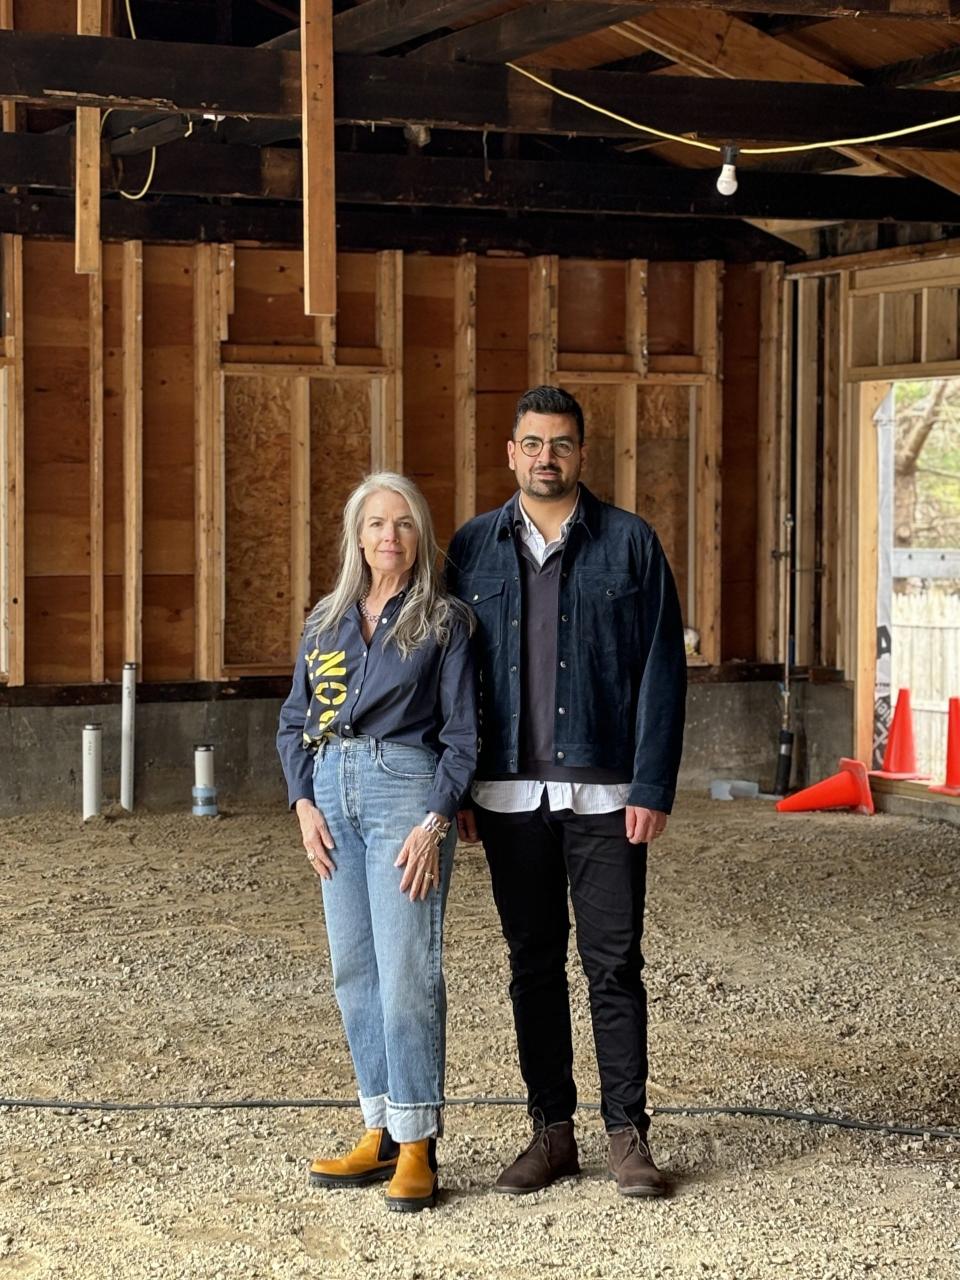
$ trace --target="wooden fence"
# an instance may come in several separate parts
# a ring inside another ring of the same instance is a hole
[[[892,698],[900,688],[910,688],[918,768],[936,781],[943,781],[946,758],[947,702],[950,696],[960,696],[960,589],[960,584],[955,584],[955,591],[931,590],[915,593],[894,593],[892,613],[893,624],[891,680]]]

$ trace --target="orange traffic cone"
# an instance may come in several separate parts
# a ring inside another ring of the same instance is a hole
[[[903,780],[916,779],[921,777],[917,769],[909,689],[903,688],[899,690],[895,710],[891,723],[881,770],[870,770],[872,776]]]
[[[859,761],[841,757],[840,772],[776,803],[776,810],[783,812],[794,812],[849,808],[864,814],[873,814],[874,808],[866,767]]]
[[[948,704],[948,724],[946,777],[944,785],[930,786],[929,791],[955,796],[960,796],[960,697],[951,697]]]

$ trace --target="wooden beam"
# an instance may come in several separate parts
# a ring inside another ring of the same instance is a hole
[[[839,281],[832,277],[823,281],[823,318],[821,351],[822,373],[822,511],[819,560],[821,567],[819,583],[821,624],[820,629],[820,651],[815,657],[826,666],[837,666],[839,599],[838,572],[839,548],[839,475],[841,383],[840,370],[840,345],[841,307]]]
[[[529,295],[528,382],[530,387],[552,383],[556,375],[558,360],[558,299],[559,263],[555,255],[544,255],[532,259],[529,265]]]
[[[13,132],[16,128],[16,107],[13,102],[4,100],[0,106],[0,131],[7,132]],[[14,27],[14,0],[0,0],[0,31],[5,30],[13,31]]]
[[[669,8],[703,11],[744,12],[749,15],[768,14],[795,14],[807,20],[821,20],[843,18],[878,19],[955,22],[958,16],[955,4],[950,0],[865,0],[864,4],[840,3],[832,0],[737,0],[671,0]]]
[[[96,268],[89,275],[88,291],[89,329],[89,497],[90,519],[90,679],[94,684],[105,680],[104,623],[104,327],[102,270],[100,260],[101,248],[98,240]]]
[[[890,63],[860,72],[860,79],[868,86],[891,88],[915,88],[960,78],[960,47],[954,46],[919,57]]]
[[[138,678],[142,678],[142,573],[143,531],[142,452],[143,398],[143,343],[142,298],[143,272],[142,243],[128,240],[123,247],[122,265],[123,391],[123,516],[124,520],[123,619],[123,661],[138,663]]]
[[[515,60],[570,39],[595,32],[643,12],[649,6],[639,3],[599,3],[595,0],[549,0],[545,3],[531,3],[458,31],[420,47],[406,56],[411,59],[430,62],[471,61],[487,64]]]
[[[198,245],[195,250],[194,273],[194,407],[196,428],[195,443],[195,538],[196,556],[195,601],[195,674],[198,679],[216,680],[221,678],[223,667],[223,536],[224,532],[223,399],[223,379],[220,368],[217,316],[220,309],[216,246]]]
[[[781,351],[783,342],[782,317],[783,269],[778,263],[762,267],[761,286],[761,312],[758,375],[757,553],[756,562],[757,599],[756,614],[756,656],[759,661],[774,662],[778,660],[779,572],[777,553],[780,547],[779,496],[782,483],[779,464]]]
[[[489,0],[366,0],[339,14],[334,18],[334,40],[337,51],[373,54],[402,44],[442,28],[466,22],[490,8]]]
[[[719,664],[721,652],[721,572],[720,473],[722,450],[722,415],[720,302],[721,263],[713,261],[699,262],[695,267],[694,346],[708,379],[697,394],[698,411],[696,418],[694,469],[695,491],[693,498],[697,553],[696,563],[688,569],[695,575],[696,626],[700,633],[700,653],[708,664]]]
[[[618,386],[616,393],[614,454],[614,501],[617,506],[632,513],[637,514],[637,458],[638,436],[638,386],[631,381]]]
[[[90,274],[100,269],[100,109],[96,107],[78,106],[76,112],[75,154],[76,192],[75,270],[78,274]],[[77,31],[80,36],[100,36],[102,32],[102,0],[77,0]]]
[[[625,324],[626,344],[632,369],[642,375],[646,373],[648,365],[647,316],[647,264],[645,260],[633,259],[626,263],[626,320]]]
[[[25,564],[24,375],[23,362],[24,340],[22,239],[7,234],[3,239],[3,284],[4,332],[8,345],[12,344],[10,363],[0,376],[6,378],[6,404],[2,508],[5,519],[0,534],[4,538],[5,582],[2,617],[6,630],[6,683],[11,686],[23,685],[25,680]]]
[[[476,514],[476,259],[474,254],[458,255],[455,263],[454,296],[454,523],[457,528]]]
[[[817,594],[817,567],[816,558],[817,528],[819,364],[819,281],[805,280],[797,285],[799,292],[797,310],[795,388],[796,439],[794,465],[795,516],[794,613],[795,660],[800,666],[814,663],[814,601]]]
[[[870,766],[872,762],[876,668],[878,522],[877,518],[878,488],[877,439],[873,416],[889,389],[887,382],[858,387],[853,393],[854,427],[856,435],[854,500],[856,539],[854,550],[856,618],[854,756]]]
[[[376,305],[376,338],[382,363],[388,372],[372,384],[371,393],[374,398],[374,415],[371,436],[371,466],[373,470],[403,471],[403,253],[396,250],[385,250],[378,253]]]
[[[306,616],[312,604],[311,587],[311,467],[310,432],[311,425],[310,378],[302,377],[295,382],[292,396],[290,506],[291,533],[290,600],[290,660],[295,660]]]
[[[303,138],[302,144],[304,249],[304,308],[307,315],[330,316],[336,315],[336,218],[334,156],[333,65],[332,0],[301,0],[301,67]]]

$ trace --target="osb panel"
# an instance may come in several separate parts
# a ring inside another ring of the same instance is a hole
[[[596,496],[607,502],[614,502],[615,474],[614,458],[617,396],[618,388],[612,385],[599,385],[579,384],[566,387],[576,398],[583,409],[585,425],[585,460],[582,479]]]
[[[722,416],[723,507],[721,556],[722,660],[755,658],[756,571],[757,509],[757,455],[761,274],[751,266],[727,265],[723,282],[723,393]]]
[[[337,265],[337,341],[340,346],[369,348],[377,346],[377,293],[378,259],[375,253],[338,254]]]
[[[313,598],[317,599],[333,587],[338,569],[343,506],[350,493],[370,470],[371,391],[369,382],[357,380],[314,379],[311,383],[311,415],[310,436],[311,466],[311,585]]]
[[[25,558],[27,575],[89,575],[89,408],[88,281],[73,272],[73,243],[23,241],[24,289]]]
[[[695,263],[650,261],[648,265],[647,284],[648,299],[648,351],[651,356],[689,354],[694,353],[694,297]]]
[[[500,260],[479,258],[477,263],[477,378],[476,423],[476,505],[479,513],[500,505],[515,491],[514,476],[507,466],[506,442],[510,437],[517,399],[527,390],[528,370],[529,290],[529,269],[526,260]]]
[[[454,458],[453,435],[454,405],[454,257],[407,256],[404,265],[404,461],[405,472],[417,481],[428,501],[441,545],[446,546],[454,530]]]
[[[150,681],[181,680],[193,678],[194,672],[194,575],[154,575],[144,577],[142,623],[143,679]]]
[[[235,252],[235,308],[229,323],[230,341],[234,343],[267,344],[279,345],[312,343],[314,339],[314,320],[303,313],[303,280],[302,255],[300,251],[256,248],[238,248]]]
[[[75,683],[89,681],[90,611],[89,578],[75,576],[27,577],[25,593],[25,618],[26,640],[25,673],[26,683]]]
[[[103,394],[104,418],[104,569],[106,574],[123,575],[123,470],[122,466],[123,418],[123,328],[122,305],[122,245],[106,243],[103,247],[103,267],[102,278],[103,300],[104,383]],[[105,623],[108,631],[111,624],[108,616]]]
[[[688,475],[691,389],[683,386],[647,386],[638,386],[637,501],[637,512],[656,530],[675,575],[683,609],[686,615],[688,511]]]
[[[282,378],[227,377],[225,391],[225,663],[237,665],[289,660],[289,589],[291,553],[290,518],[290,434],[292,382]]]
[[[560,352],[624,353],[626,349],[626,268],[624,263],[572,259],[559,262],[558,313],[558,344]]]

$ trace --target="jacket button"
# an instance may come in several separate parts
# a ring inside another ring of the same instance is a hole
[[[562,751],[557,751],[556,756],[557,759],[562,759],[565,757],[565,753]]]
[[[613,589],[611,588],[607,588],[606,590],[606,594],[608,597],[612,597],[615,593]]]
[[[516,665],[511,665],[510,670],[511,673],[516,673],[518,669]]]
[[[559,664],[562,670],[567,668],[567,664],[566,660],[561,659]]]
[[[511,626],[516,627],[518,626],[518,620],[516,619],[512,619],[511,622]]]
[[[565,622],[568,621],[568,615],[565,613],[561,615],[561,621]]]
[[[474,602],[478,601],[479,600],[479,596],[478,594],[474,594],[472,598]]]
[[[558,714],[563,715],[565,714],[565,707],[559,705],[558,710]]]

